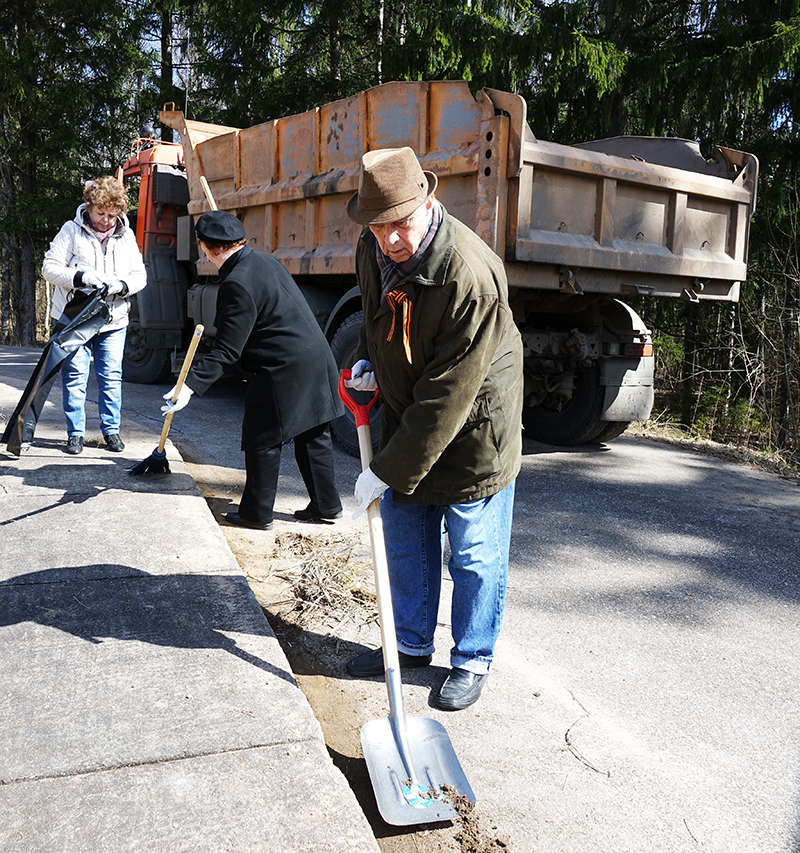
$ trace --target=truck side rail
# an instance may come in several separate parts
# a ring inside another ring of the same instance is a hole
[[[722,176],[713,172],[698,155],[698,172],[647,162],[632,153],[626,158],[578,147],[538,141],[531,135],[523,142],[518,204],[517,232],[513,247],[513,261],[580,270],[583,290],[613,291],[612,275],[618,279],[619,292],[634,289],[660,295],[679,295],[690,287],[698,298],[738,298],[738,283],[746,277],[749,222],[755,203],[756,159],[748,155],[738,160],[745,167]],[[637,147],[636,138],[619,140],[633,152]],[[683,140],[665,139],[658,142],[685,145]]]

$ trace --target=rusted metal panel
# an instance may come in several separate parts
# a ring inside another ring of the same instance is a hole
[[[275,167],[274,162],[274,136],[272,122],[242,130],[239,134],[240,182],[238,189],[245,187],[255,187],[272,184]]]
[[[747,222],[754,201],[752,188],[744,182],[720,176],[718,168],[699,166],[699,172],[619,156],[624,149],[624,140],[614,140],[613,154],[529,140],[522,146],[523,168],[520,204],[530,205],[530,212],[520,211],[514,261],[568,266],[575,270],[575,280],[585,290],[603,279],[589,271],[609,270],[624,274],[611,292],[624,292],[625,285],[638,286],[647,275],[685,278],[678,295],[695,280],[719,279],[723,288],[717,288],[716,298],[732,298],[739,291],[733,285],[746,277]],[[645,286],[653,293],[672,295],[677,288],[665,284]],[[689,165],[691,153],[678,140],[658,140],[662,143],[678,142],[683,163]],[[660,158],[667,159],[666,146],[661,145]],[[709,292],[699,291],[699,298],[712,298]]]
[[[180,132],[183,148],[190,199],[189,212],[196,213],[197,200],[205,198],[199,177],[204,176],[208,179],[203,158],[198,149],[202,143],[223,136],[235,134],[238,129],[230,127],[186,120],[182,112],[172,110],[161,110],[159,118],[162,123]],[[220,163],[215,167],[223,170],[228,169],[233,174],[233,164]],[[233,155],[232,142],[229,149]],[[210,153],[205,155],[205,159],[209,158]]]
[[[703,160],[695,143],[669,139],[617,138],[572,147],[536,140],[527,125],[525,103],[519,96],[485,88],[473,98],[465,81],[388,83],[302,113],[241,130],[185,121],[180,113],[168,113],[167,123],[181,131],[185,149],[193,216],[209,209],[199,182],[199,173],[207,177],[217,205],[240,216],[253,246],[276,255],[293,274],[352,275],[359,228],[347,217],[345,207],[358,184],[360,157],[368,149],[409,145],[416,151],[423,167],[438,174],[438,195],[450,212],[476,231],[505,260],[510,279],[516,288],[611,293],[694,294],[703,299],[735,299],[745,274],[749,219],[754,207],[757,161],[751,155],[719,147],[712,163]]]

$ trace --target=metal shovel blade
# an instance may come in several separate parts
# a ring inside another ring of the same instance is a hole
[[[436,721],[428,718],[406,717],[407,740],[419,784],[424,788],[429,788],[439,795],[432,798],[427,806],[415,805],[404,791],[409,777],[397,745],[391,717],[367,722],[361,729],[361,743],[380,813],[384,820],[391,825],[409,825],[458,819],[458,814],[443,789],[447,786],[474,804],[475,796],[463,771],[444,727]]]

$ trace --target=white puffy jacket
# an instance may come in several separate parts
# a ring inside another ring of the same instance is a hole
[[[86,205],[81,203],[74,219],[65,223],[51,243],[43,261],[42,274],[54,287],[51,317],[56,320],[60,319],[66,306],[81,286],[82,273],[93,270],[107,281],[118,280],[125,282],[123,293],[108,297],[106,301],[109,306],[109,321],[101,331],[106,331],[127,326],[130,308],[129,297],[144,288],[147,283],[145,267],[135,237],[124,214],[119,217],[114,233],[108,237],[105,249],[84,216]]]

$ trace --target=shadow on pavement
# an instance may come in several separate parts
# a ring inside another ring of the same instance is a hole
[[[133,641],[167,647],[223,650],[295,686],[291,672],[281,669],[243,649],[228,633],[272,637],[269,626],[250,599],[251,594],[245,579],[241,576],[176,574],[158,576],[127,566],[102,564],[55,568],[19,575],[0,582],[0,627],[29,622],[57,629],[94,644],[100,644],[106,639]]]

